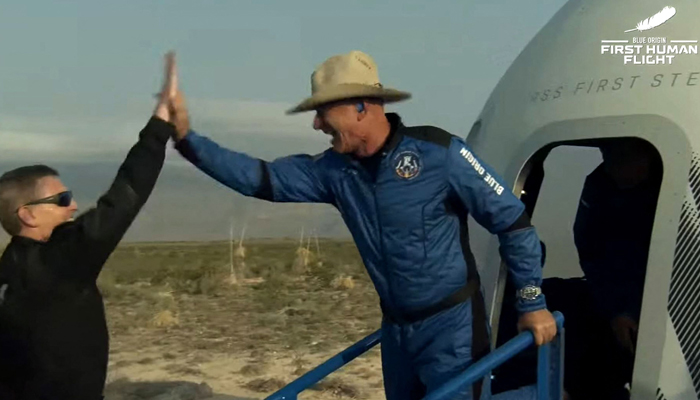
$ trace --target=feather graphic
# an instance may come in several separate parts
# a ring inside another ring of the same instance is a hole
[[[637,24],[636,28],[627,30],[626,29],[625,33],[637,30],[642,31],[648,30],[656,27],[664,23],[674,16],[676,12],[676,8],[666,6],[662,10],[651,17],[641,21]]]

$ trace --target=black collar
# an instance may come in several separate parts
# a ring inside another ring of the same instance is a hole
[[[389,122],[391,127],[389,135],[387,139],[382,147],[378,152],[385,154],[391,152],[400,142],[403,137],[403,130],[405,127],[402,122],[401,118],[398,114],[394,113],[387,113],[386,116]]]
[[[27,237],[23,236],[15,235],[11,238],[10,244],[23,245],[27,245],[40,244],[44,243],[44,242]]]
[[[352,163],[366,164],[368,162],[373,162],[370,160],[380,159],[387,155],[399,145],[404,135],[403,131],[405,128],[399,115],[395,113],[385,113],[386,116],[390,124],[390,133],[380,149],[370,157],[359,157],[353,154],[344,154],[343,156]]]

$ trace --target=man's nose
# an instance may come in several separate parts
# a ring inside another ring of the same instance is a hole
[[[69,206],[71,211],[73,211],[77,210],[78,206],[76,201],[73,199],[71,202],[70,206]]]

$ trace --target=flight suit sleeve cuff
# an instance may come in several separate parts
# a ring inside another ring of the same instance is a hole
[[[546,309],[547,307],[546,301],[544,293],[541,293],[536,299],[530,300],[521,299],[516,297],[515,307],[519,315],[530,312]]]
[[[190,130],[183,138],[175,142],[174,147],[184,158],[194,163],[196,163],[198,159],[197,154],[197,147],[196,140],[198,137],[197,133],[192,130]]]

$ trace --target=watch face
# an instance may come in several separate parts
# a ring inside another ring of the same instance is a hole
[[[536,298],[539,294],[539,288],[532,286],[526,286],[528,287],[523,288],[521,292],[521,297],[526,299],[528,300],[532,300]]]

